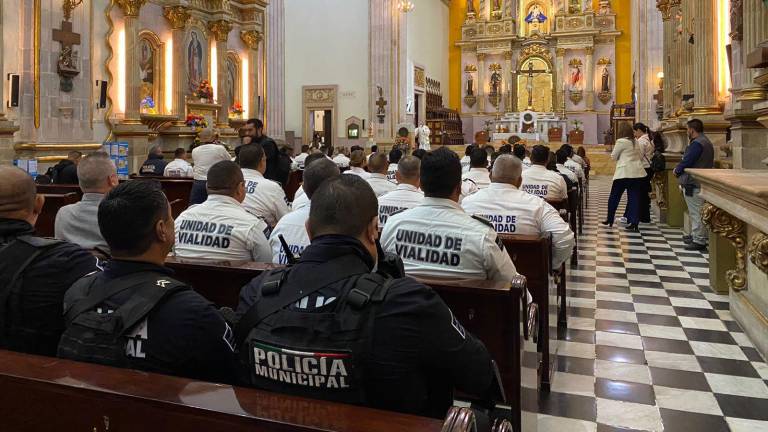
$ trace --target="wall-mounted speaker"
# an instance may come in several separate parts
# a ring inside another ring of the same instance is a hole
[[[108,81],[96,80],[96,86],[98,90],[98,94],[97,107],[99,109],[103,109],[107,107],[107,87]]]
[[[9,85],[9,97],[7,105],[8,108],[15,108],[19,106],[20,94],[20,75],[8,73],[7,78]]]

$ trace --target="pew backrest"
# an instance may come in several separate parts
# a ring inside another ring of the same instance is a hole
[[[61,207],[79,202],[81,196],[73,192],[63,194],[43,194],[45,201],[43,208],[36,221],[35,228],[37,234],[43,237],[54,237],[55,231],[55,219],[58,212]]]

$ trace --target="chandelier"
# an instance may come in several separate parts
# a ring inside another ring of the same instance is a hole
[[[401,12],[406,13],[410,12],[411,11],[415,8],[415,4],[410,0],[400,0],[398,3],[398,8]]]

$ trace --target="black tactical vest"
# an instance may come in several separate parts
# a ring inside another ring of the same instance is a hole
[[[373,323],[377,307],[385,298],[392,279],[370,273],[357,257],[347,256],[333,260],[323,267],[323,274],[293,274],[291,268],[273,271],[263,278],[260,288],[261,296],[242,318],[235,331],[241,363],[246,370],[244,377],[253,387],[305,397],[362,405],[367,403],[364,389],[366,361],[372,350]],[[329,285],[339,286],[333,311],[319,311],[309,312],[289,306]]]

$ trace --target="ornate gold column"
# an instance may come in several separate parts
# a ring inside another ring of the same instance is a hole
[[[248,95],[243,95],[244,98],[247,97],[249,101],[249,112],[245,114],[247,119],[255,117],[258,110],[258,60],[259,46],[263,38],[261,33],[256,30],[242,31],[240,35],[241,39],[248,49],[249,93]]]
[[[184,51],[183,47],[185,30],[186,24],[190,16],[185,6],[173,6],[171,7],[165,7],[163,14],[170,25],[172,30],[172,42],[173,46],[172,59],[173,66],[172,77],[172,114],[178,117],[177,125],[184,125],[186,104],[185,95],[185,85],[186,77],[184,63]]]
[[[664,98],[663,103],[664,118],[668,119],[674,116],[674,105],[673,98],[674,86],[677,81],[673,60],[676,54],[674,41],[675,25],[672,19],[675,9],[670,3],[670,0],[657,0],[657,6],[662,16],[664,36],[663,35],[664,47],[664,55],[663,68],[665,77],[663,87]]]
[[[746,256],[746,226],[744,222],[725,211],[706,201],[701,210],[702,216],[702,222],[708,226],[711,231],[725,238],[731,242],[736,251],[736,269],[730,270],[726,272],[726,277],[728,282],[729,288],[735,291],[747,290]]]
[[[585,70],[586,82],[586,108],[589,112],[594,110],[594,63],[593,59],[594,51],[594,46],[589,46],[585,48],[586,54]]]
[[[228,109],[234,101],[229,101],[226,95],[225,81],[226,73],[226,56],[228,35],[232,28],[231,23],[225,20],[217,20],[209,23],[209,29],[214,36],[216,41],[216,45],[217,59],[215,59],[217,66],[217,94],[218,100],[216,101],[221,107],[218,112],[217,125],[220,129],[229,127],[228,120]]]
[[[564,58],[566,52],[566,48],[556,48],[556,75],[557,79],[553,82],[557,93],[557,99],[553,108],[557,112],[563,108],[565,101],[564,84],[567,73],[565,69]]]
[[[478,98],[478,113],[485,113],[485,108],[486,102],[484,93],[485,87],[485,60],[486,54],[482,53],[477,53],[478,69],[478,86],[477,90]]]
[[[140,72],[137,66],[138,62],[138,18],[141,7],[145,4],[146,0],[116,0],[117,5],[121,8],[124,14],[125,39],[126,43],[125,62],[127,70],[124,71],[126,78],[126,110],[124,120],[127,123],[139,123],[140,93]]]
[[[695,41],[694,48],[694,113],[699,115],[706,114],[719,114],[721,111],[718,105],[718,74],[717,55],[718,51],[717,42],[717,0],[696,0],[696,15],[693,20]]]

